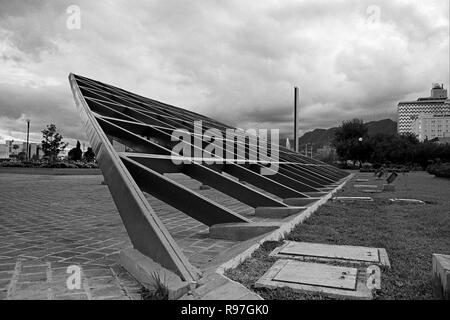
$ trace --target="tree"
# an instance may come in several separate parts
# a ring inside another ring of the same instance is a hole
[[[20,145],[14,144],[12,148],[14,149],[15,153],[17,153],[17,151],[20,147],[18,146]]]
[[[76,147],[71,149],[68,153],[68,156],[69,160],[78,161],[80,161],[82,158],[82,153],[81,146],[79,141],[77,141]]]
[[[17,159],[21,161],[25,161],[27,159],[27,155],[26,152],[23,151],[19,153],[18,152]]]
[[[423,147],[426,143],[420,143],[416,137],[412,134],[394,135],[378,134],[369,138],[368,141],[372,149],[372,153],[369,160],[373,163],[376,164],[413,164],[425,163],[425,167],[428,160],[425,158],[424,160],[420,160],[418,156],[422,157],[419,152],[423,149]],[[431,154],[429,150],[424,153],[430,155]],[[433,146],[434,149],[434,144],[427,143]]]
[[[361,164],[369,159],[371,152],[371,146],[368,140],[368,130],[361,119],[355,119],[348,121],[344,121],[340,127],[337,130],[332,144],[335,148],[337,154],[341,160],[351,160],[354,164],[357,160]]]
[[[46,157],[52,162],[56,160],[59,154],[64,151],[68,144],[62,141],[63,137],[58,133],[56,131],[56,127],[54,124],[50,124],[42,131],[43,137],[42,144],[42,149]]]
[[[85,152],[83,158],[84,156],[84,160],[88,162],[92,162],[95,161],[95,155],[91,147],[88,147],[87,151]]]

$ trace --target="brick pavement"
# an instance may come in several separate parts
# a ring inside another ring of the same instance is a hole
[[[101,184],[103,176],[75,176],[0,174],[0,299],[138,299],[141,286],[116,263],[118,253],[121,249],[132,246],[112,199],[107,186]],[[208,238],[208,228],[194,219],[156,199],[147,195],[149,202],[192,264],[200,268],[237,243],[232,241],[216,240]],[[170,174],[170,178],[239,213],[252,217],[253,209],[228,196],[213,189],[199,191],[200,183],[180,174]],[[78,265],[82,267],[83,285],[80,290],[68,291],[64,280],[69,276],[66,272],[69,265]],[[256,222],[262,219],[251,218]]]

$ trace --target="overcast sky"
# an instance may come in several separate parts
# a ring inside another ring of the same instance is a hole
[[[112,84],[157,100],[195,111],[242,128],[279,128],[282,133],[291,131],[293,85],[300,86],[301,113],[301,131],[336,126],[343,120],[358,117],[367,121],[388,118],[395,119],[397,101],[429,95],[432,82],[449,84],[449,0],[327,0],[289,0],[267,1],[262,0],[128,1],[123,0],[80,1],[0,0],[0,141],[11,139],[25,140],[26,118],[31,119],[31,141],[41,141],[41,129],[48,123],[55,123],[64,137],[73,144],[74,139],[85,140],[66,76],[71,72]],[[67,29],[67,19],[72,17],[66,10],[71,5],[77,5],[81,11],[81,29]]]

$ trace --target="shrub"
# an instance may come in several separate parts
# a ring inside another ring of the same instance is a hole
[[[51,163],[53,162],[43,160],[43,161],[24,162],[18,161],[0,161],[0,167],[5,167],[28,168],[66,168],[75,169],[79,168],[88,169],[95,169],[99,167],[96,162],[73,161],[67,162],[60,162],[62,161]]]
[[[0,167],[5,167],[22,168],[32,168],[36,166],[31,162],[12,161],[2,161],[4,162],[0,162]]]
[[[95,155],[92,149],[92,147],[88,147],[87,151],[84,153],[83,157],[86,162],[94,162],[95,160]]]
[[[438,164],[433,164],[428,166],[427,171],[429,173],[436,176],[437,177],[450,178],[450,163],[436,163]]]

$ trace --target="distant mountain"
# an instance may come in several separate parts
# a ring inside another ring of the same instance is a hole
[[[331,142],[334,137],[335,133],[337,130],[336,126],[332,128],[328,129],[316,129],[312,131],[306,133],[302,136],[299,139],[299,144],[300,146],[305,145],[308,143],[313,143],[318,146],[322,146],[326,145],[330,142]]]
[[[334,137],[337,127],[335,127],[328,129],[316,129],[312,131],[306,133],[299,138],[299,144],[300,146],[304,145],[308,143],[312,143],[318,146],[322,146],[326,145],[330,143]],[[368,134],[371,136],[375,135],[379,133],[389,134],[393,134],[393,135],[397,133],[397,123],[389,119],[384,119],[386,120],[375,121],[364,123],[368,128]]]

